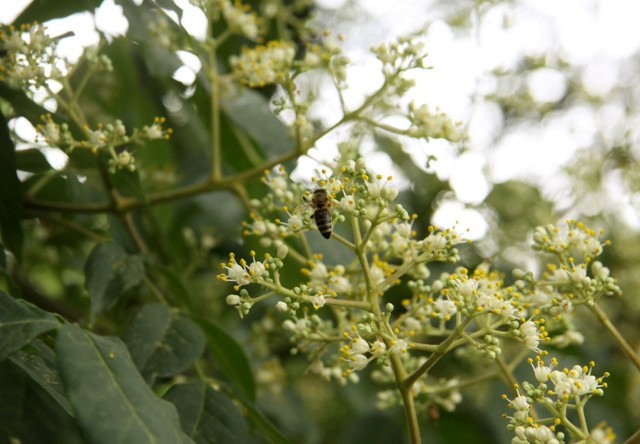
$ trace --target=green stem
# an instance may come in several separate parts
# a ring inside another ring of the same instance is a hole
[[[587,442],[591,443],[593,442],[589,434],[589,430],[584,412],[584,403],[580,401],[579,396],[576,396],[576,408],[581,429],[583,433],[587,438]]]
[[[420,429],[416,410],[412,392],[412,385],[405,385],[404,382],[407,378],[407,373],[397,353],[392,353],[390,359],[391,363],[397,385],[402,397],[410,438],[412,444],[420,444],[421,440]]]
[[[466,318],[456,328],[443,342],[439,344],[437,351],[433,352],[427,360],[415,371],[401,382],[401,385],[405,387],[412,387],[415,382],[422,376],[429,371],[448,350],[450,346],[462,333],[466,327],[471,321],[472,318]]]
[[[586,305],[598,319],[613,338],[614,340],[639,371],[640,369],[640,359],[631,346],[611,322],[605,312],[595,303],[592,305]]]
[[[624,444],[637,444],[639,441],[640,443],[640,429],[638,429],[635,433],[624,442]]]
[[[144,200],[126,197],[121,197],[116,207],[110,202],[90,203],[84,203],[49,201],[34,199],[25,199],[24,206],[31,209],[38,209],[44,211],[58,211],[78,213],[103,213],[107,212],[120,213],[144,206],[151,206],[191,197],[197,195],[231,188],[237,183],[243,183],[252,178],[263,174],[264,170],[289,161],[298,157],[298,153],[293,150],[274,159],[267,161],[261,165],[237,174],[226,177],[224,181],[214,181],[208,180],[203,182],[187,185],[183,187],[151,194]]]
[[[211,126],[212,150],[211,181],[216,182],[222,178],[221,157],[220,132],[220,96],[218,72],[217,59],[217,53],[215,45],[211,45],[208,52],[209,66],[208,71],[211,88],[211,100],[210,104],[211,110]]]
[[[514,376],[511,370],[504,360],[502,356],[496,356],[495,362],[498,368],[500,373],[506,381],[507,385],[512,392],[515,393],[515,388],[518,384],[517,380]]]

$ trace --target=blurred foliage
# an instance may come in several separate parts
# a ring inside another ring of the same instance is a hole
[[[293,170],[298,156],[285,156],[295,147],[287,127],[270,111],[271,88],[250,89],[221,103],[222,172],[229,175],[248,172],[243,188],[198,187],[211,173],[211,82],[199,73],[193,86],[186,86],[171,77],[184,64],[175,52],[159,45],[146,24],[163,9],[183,13],[172,1],[117,1],[129,23],[127,36],[101,39],[99,51],[112,59],[114,72],[91,76],[79,101],[92,124],[121,118],[126,127],[141,127],[159,116],[165,116],[173,136],[137,147],[138,172],[118,171],[104,188],[105,161],[84,150],[73,151],[63,171],[54,169],[37,145],[12,136],[11,120],[21,116],[36,127],[45,113],[79,131],[64,112],[47,110],[35,99],[0,82],[0,219],[2,231],[0,270],[0,443],[12,438],[25,442],[228,442],[383,443],[403,441],[405,425],[400,411],[378,411],[374,405],[374,390],[367,377],[347,388],[333,386],[305,372],[306,360],[289,354],[289,341],[266,326],[277,321],[271,313],[251,312],[249,322],[241,323],[223,301],[229,290],[213,278],[230,250],[245,257],[258,246],[241,243],[241,223],[247,216],[247,197],[264,195],[255,166],[280,160]],[[607,103],[623,101],[624,120],[616,134],[606,133],[576,154],[566,168],[568,200],[556,201],[537,184],[518,179],[495,185],[477,209],[489,223],[490,258],[482,241],[465,252],[469,268],[491,259],[504,270],[531,265],[527,250],[534,227],[571,216],[605,229],[613,244],[601,259],[623,287],[624,297],[606,306],[615,325],[638,350],[640,342],[640,232],[628,224],[609,198],[613,194],[640,210],[640,154],[634,129],[639,115],[637,74],[603,97],[593,97],[580,85],[583,67],[570,65],[555,54],[525,55],[515,69],[493,73],[497,87],[483,99],[497,104],[505,123],[496,141],[519,123],[539,121],[581,105],[603,110]],[[598,414],[625,437],[634,432],[640,422],[637,406],[640,380],[608,337],[592,329],[584,344],[557,352],[569,357],[605,363],[613,375]],[[454,413],[435,411],[425,420],[424,441],[437,443],[495,443],[509,440],[501,415],[506,407],[481,391],[470,392],[462,407]],[[424,221],[430,219],[450,185],[425,165],[416,165],[397,139],[379,132],[373,135],[376,149],[387,154],[411,185],[397,198]],[[102,2],[35,0],[13,23],[44,22],[95,9]],[[553,67],[565,76],[568,90],[558,102],[538,104],[527,90],[526,77],[540,67]],[[267,40],[298,38],[295,23],[306,21],[317,7],[298,1],[288,1],[292,17],[269,19]],[[452,27],[467,32],[476,13],[480,18],[499,2],[477,1],[443,5]],[[250,40],[234,36],[218,49],[220,72],[228,72],[227,60]],[[70,79],[72,88],[80,87],[86,66],[81,65]],[[628,61],[626,72],[637,71],[640,55]],[[181,26],[170,20],[171,31],[188,38]],[[131,435],[120,435],[121,425],[133,423]],[[114,414],[107,420],[96,416],[102,407]],[[260,380],[264,374],[279,375],[277,380]],[[587,312],[582,323],[595,325]],[[508,391],[496,381],[495,391]],[[427,225],[414,228],[426,233]]]

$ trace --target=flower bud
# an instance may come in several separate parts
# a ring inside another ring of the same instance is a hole
[[[226,303],[233,306],[238,305],[240,302],[241,301],[240,296],[233,294],[231,294],[226,297]]]
[[[280,243],[277,247],[277,255],[278,259],[282,260],[283,259],[287,256],[288,252],[288,246],[284,243]]]

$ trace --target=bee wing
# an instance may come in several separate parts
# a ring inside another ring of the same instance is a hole
[[[309,203],[305,201],[305,202],[295,207],[292,212],[294,214],[306,211],[307,210],[311,207]]]

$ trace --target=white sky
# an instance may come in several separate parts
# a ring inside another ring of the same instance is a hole
[[[502,117],[495,105],[474,99],[494,87],[487,73],[496,68],[513,68],[520,54],[539,55],[558,50],[569,63],[586,66],[582,85],[594,95],[605,94],[616,85],[618,62],[640,50],[640,41],[637,20],[640,15],[640,2],[625,0],[524,0],[515,5],[504,5],[493,9],[467,37],[457,35],[442,21],[432,16],[434,1],[396,0],[358,0],[361,15],[345,31],[346,54],[352,59],[350,93],[355,99],[378,86],[377,63],[367,49],[374,44],[387,41],[429,25],[426,42],[429,53],[428,62],[435,68],[416,76],[417,86],[410,97],[419,105],[427,102],[431,108],[438,107],[469,126],[470,152],[456,157],[443,145],[436,142],[413,142],[406,145],[420,166],[425,164],[426,152],[438,154],[436,170],[441,178],[448,179],[461,203],[480,203],[491,189],[487,177],[494,183],[516,178],[532,180],[550,189],[563,185],[557,179],[560,167],[596,136],[596,126],[614,125],[623,110],[614,107],[598,114],[591,108],[577,108],[565,115],[548,118],[536,125],[529,124],[512,130],[493,145],[493,137],[502,131]],[[79,38],[64,40],[66,54],[78,56],[82,46],[97,43],[92,17],[78,15],[65,20],[57,20],[47,24],[51,34],[56,35],[72,29]],[[567,86],[562,75],[552,69],[546,68],[534,72],[525,80],[531,95],[539,101],[553,101],[562,95]],[[477,212],[456,205],[453,211],[439,211],[435,224],[450,226],[455,219],[472,229],[469,237],[478,239],[483,236],[487,226]],[[99,29],[115,35],[125,32],[127,24],[112,0],[106,0],[96,15],[95,24]],[[204,28],[203,18],[184,0],[176,0],[186,11],[187,28],[195,35],[201,35]],[[26,0],[3,1],[0,11],[0,22],[8,23],[28,4]],[[335,145],[343,133],[320,142],[312,154],[317,158],[335,157]],[[367,155],[370,166],[383,173],[394,169],[384,154]],[[318,4],[327,8],[326,19],[339,14],[346,0],[319,0]],[[322,110],[328,121],[339,112],[326,101],[327,107]],[[626,208],[630,223],[639,226],[637,216]],[[311,170],[315,164],[310,161],[301,163],[301,170]],[[185,68],[180,74],[186,79],[194,74]]]

